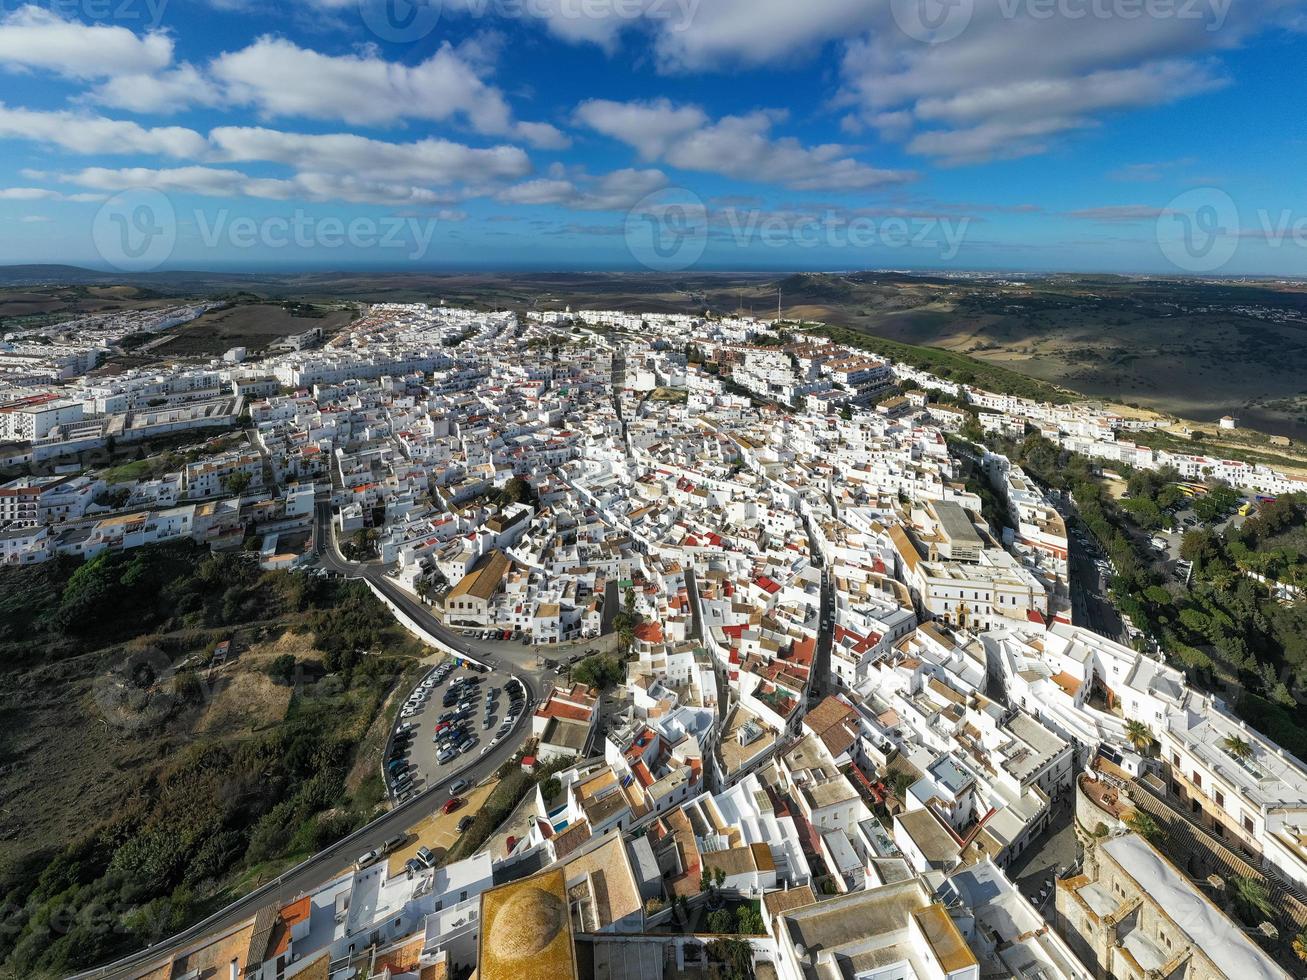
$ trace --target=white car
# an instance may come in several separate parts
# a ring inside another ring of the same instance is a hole
[[[359,857],[356,862],[355,867],[360,870],[369,866],[377,861],[382,856],[378,850],[374,849],[366,852]]]

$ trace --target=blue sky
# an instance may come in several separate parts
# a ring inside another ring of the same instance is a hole
[[[681,0],[376,0],[0,0],[0,263],[60,262],[104,268],[843,269],[872,268],[1065,270],[1295,276],[1307,274],[1303,8],[1298,0]]]

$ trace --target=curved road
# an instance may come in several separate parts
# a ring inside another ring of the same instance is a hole
[[[448,797],[444,790],[454,779],[463,778],[476,783],[485,779],[515,754],[522,741],[522,730],[530,715],[524,710],[512,733],[494,748],[357,831],[186,930],[151,947],[95,969],[75,975],[71,980],[133,977],[152,965],[204,940],[232,930],[268,904],[285,905],[343,872],[359,855],[379,845],[437,811]],[[349,577],[366,578],[420,627],[451,648],[487,664],[493,670],[516,674],[525,686],[528,704],[538,698],[537,678],[531,676],[534,671],[510,662],[502,656],[507,645],[467,639],[446,629],[422,603],[387,579],[381,566],[354,564],[343,559],[330,537],[330,504],[320,503],[315,538],[322,566]]]

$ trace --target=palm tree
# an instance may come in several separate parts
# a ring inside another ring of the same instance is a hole
[[[1222,745],[1227,752],[1234,757],[1241,760],[1250,759],[1253,755],[1253,747],[1250,742],[1237,735],[1232,734],[1222,739]]]
[[[1271,919],[1274,913],[1274,908],[1265,885],[1262,881],[1250,877],[1236,876],[1229,879],[1230,896],[1236,912],[1246,925],[1253,925]]]
[[[1136,720],[1127,721],[1125,729],[1125,735],[1128,742],[1134,749],[1142,754],[1146,753],[1155,739],[1150,728],[1144,723]]]
[[[1149,814],[1139,810],[1132,810],[1124,817],[1124,822],[1129,829],[1156,846],[1163,842],[1166,837],[1165,829]]]
[[[1296,935],[1292,941],[1291,945],[1294,953],[1300,960],[1307,962],[1307,929]]]

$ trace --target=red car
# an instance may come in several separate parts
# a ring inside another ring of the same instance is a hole
[[[439,722],[434,728],[434,733],[440,733],[446,730],[450,727],[450,722]]]
[[[450,814],[464,804],[464,799],[455,796],[447,800],[443,805],[441,809],[443,814]]]

